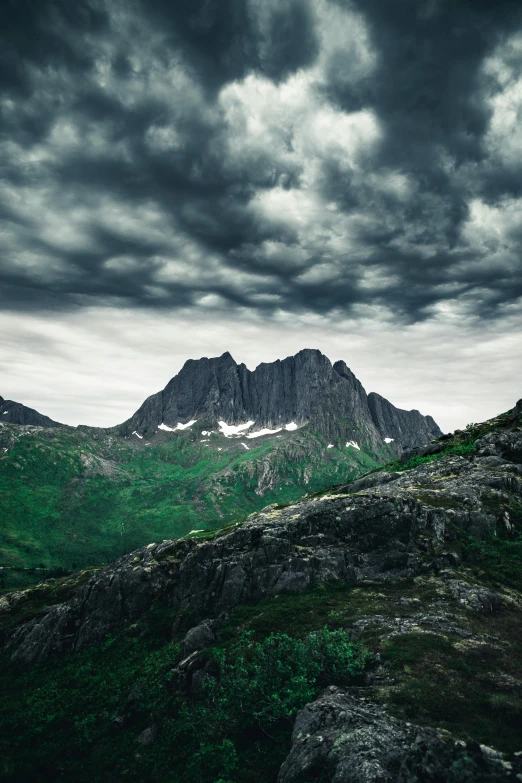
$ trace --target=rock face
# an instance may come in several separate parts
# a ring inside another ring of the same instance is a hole
[[[522,759],[519,754],[506,755],[476,743],[454,740],[447,732],[419,727],[391,717],[379,706],[331,686],[319,699],[309,704],[297,715],[292,736],[292,749],[280,771],[277,783],[306,783],[313,780],[320,780],[324,783],[428,783],[465,783],[519,780],[522,769]]]
[[[0,397],[0,423],[5,423],[21,425],[29,425],[43,427],[63,427],[64,425],[54,421],[48,417],[39,413],[39,412],[20,403]]]
[[[58,651],[80,649],[138,620],[159,597],[180,615],[187,611],[208,619],[243,602],[254,601],[286,591],[301,592],[314,583],[341,580],[354,585],[438,572],[457,563],[459,556],[446,541],[447,530],[457,527],[481,539],[490,528],[511,531],[518,523],[512,508],[522,497],[522,431],[516,418],[506,431],[493,432],[477,440],[474,451],[463,457],[451,453],[406,472],[376,474],[366,485],[360,480],[329,495],[306,498],[290,507],[269,506],[228,533],[207,540],[184,539],[152,544],[118,560],[78,589],[70,601],[43,609],[41,614],[17,628],[8,640],[14,657],[29,662],[41,660]],[[488,610],[496,599],[455,583],[454,590],[461,600]],[[0,612],[10,613],[21,599],[18,593],[4,595]]]
[[[406,411],[397,408],[384,398],[373,392],[368,395],[368,404],[372,418],[377,427],[384,437],[392,438],[399,443],[408,444],[412,447],[422,446],[428,441],[442,434],[433,418],[429,416],[423,416],[418,410]]]
[[[127,436],[136,431],[147,437],[153,434],[161,423],[171,427],[194,420],[206,421],[211,427],[221,420],[232,426],[254,421],[257,428],[276,429],[292,422],[299,426],[307,425],[334,441],[352,440],[356,443],[363,442],[375,450],[383,445],[383,440],[395,444],[390,448],[398,453],[404,448],[425,444],[442,433],[431,417],[424,417],[417,411],[402,411],[377,395],[367,396],[363,387],[343,361],[333,364],[317,350],[304,350],[282,361],[261,364],[252,372],[243,364],[238,365],[228,352],[217,358],[187,361],[180,373],[169,382],[163,391],[149,397],[135,414],[116,430]]]

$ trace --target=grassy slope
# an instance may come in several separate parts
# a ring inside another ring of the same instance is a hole
[[[336,481],[346,481],[375,466],[376,458],[352,448],[342,451],[331,449],[310,433],[287,433],[284,438],[249,443],[250,450],[245,450],[239,441],[213,436],[210,447],[201,443],[195,432],[156,437],[151,445],[115,436],[64,429],[45,430],[4,425],[0,430],[0,545],[1,587],[12,589],[51,575],[58,569],[73,570],[106,562],[149,542],[183,536],[192,530],[214,528],[229,520],[244,516],[273,502],[290,502],[307,490],[316,491]],[[258,494],[260,477],[268,471],[273,480]]]

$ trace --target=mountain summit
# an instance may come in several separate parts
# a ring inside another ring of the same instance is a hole
[[[250,429],[258,432],[307,427],[335,443],[350,442],[357,447],[361,444],[375,452],[385,441],[397,454],[404,449],[422,445],[441,435],[441,430],[431,416],[424,416],[417,411],[405,411],[397,408],[384,398],[374,393],[367,395],[362,385],[342,360],[334,364],[318,350],[305,349],[293,356],[270,363],[261,363],[253,372],[243,364],[237,364],[228,351],[219,357],[187,361],[177,376],[171,379],[164,389],[148,398],[131,418],[115,429],[123,435],[137,434],[148,439],[159,429],[181,429],[196,421],[209,427],[234,427],[244,433]]]

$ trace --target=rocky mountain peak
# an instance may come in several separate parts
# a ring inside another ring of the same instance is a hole
[[[293,356],[271,362],[261,363],[252,371],[244,364],[238,365],[228,351],[218,357],[187,361],[178,375],[171,379],[163,391],[151,396],[130,419],[118,427],[116,431],[128,436],[135,432],[150,438],[161,425],[177,430],[191,420],[215,427],[221,421],[232,427],[255,421],[256,429],[277,429],[293,423],[300,427],[307,426],[317,434],[343,447],[349,443],[377,454],[385,442],[392,452],[400,453],[402,449],[424,444],[442,433],[434,421],[418,412],[401,411],[379,396],[374,394],[372,406],[362,385],[344,361],[337,361],[333,366],[329,359],[317,349],[303,349]]]

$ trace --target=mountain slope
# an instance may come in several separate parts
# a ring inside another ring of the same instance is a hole
[[[59,768],[66,780],[113,779],[210,783],[220,779],[238,783],[298,783],[349,779],[357,783],[437,781],[488,783],[519,780],[522,694],[522,401],[512,410],[488,422],[468,428],[355,481],[285,507],[277,503],[215,534],[202,533],[141,548],[105,568],[2,597],[0,608],[6,643],[3,703],[0,707],[6,780],[30,779],[36,770]]]
[[[69,428],[43,428],[9,425],[0,426],[0,585],[10,588],[36,581],[60,569],[71,570],[108,561],[150,541],[185,535],[191,530],[217,527],[227,520],[242,517],[270,502],[291,502],[307,488],[314,492],[333,482],[342,482],[380,464],[376,459],[355,448],[329,449],[322,440],[300,431],[283,433],[280,437],[243,440],[215,434],[202,441],[201,433],[189,430],[175,433],[159,432],[152,445],[137,438],[118,437],[103,431],[95,433]]]

